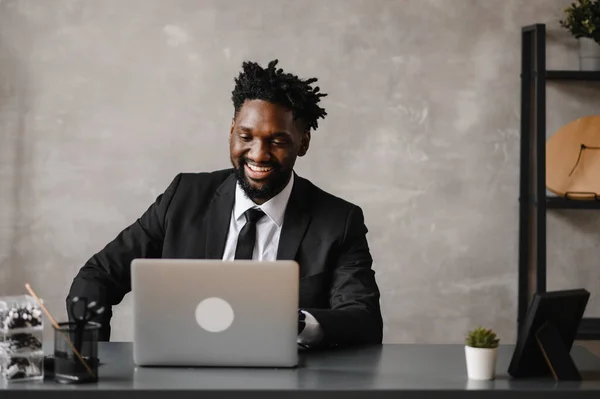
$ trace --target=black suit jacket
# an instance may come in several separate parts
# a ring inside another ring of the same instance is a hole
[[[372,268],[372,260],[366,238],[367,229],[364,223],[362,210],[356,206],[321,190],[308,181],[296,175],[294,184],[286,210],[276,259],[296,260],[300,266],[299,307],[311,313],[322,326],[324,333],[323,346],[382,343],[382,320],[379,302],[380,294]],[[86,297],[104,306],[106,310],[98,321],[102,324],[100,340],[109,340],[110,333],[111,306],[118,304],[131,289],[130,264],[134,258],[170,258],[221,259],[224,251],[232,209],[234,204],[236,180],[230,169],[209,173],[179,174],[141,217],[125,229],[82,267],[74,279],[67,300],[75,296]]]

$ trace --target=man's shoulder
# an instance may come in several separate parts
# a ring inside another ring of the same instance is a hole
[[[361,206],[339,196],[328,192],[306,179],[302,179],[306,191],[304,193],[310,205],[308,205],[314,221],[317,220],[320,227],[328,230],[332,228],[339,233],[341,228],[344,235],[350,229],[356,232],[361,231],[367,232],[365,221],[365,216]]]
[[[355,208],[359,208],[359,206],[337,195],[331,193],[319,187],[309,180],[305,178],[299,177],[303,182],[306,188],[310,191],[310,195],[314,206],[331,210],[339,210],[343,212],[348,212]]]
[[[218,191],[223,184],[233,173],[233,169],[223,169],[210,172],[182,172],[176,175],[164,194],[170,193],[181,201],[187,197],[196,200],[200,197],[212,196],[212,194]]]
[[[224,169],[208,172],[184,172],[180,173],[175,179],[179,178],[179,185],[183,186],[214,185],[218,186],[226,180],[230,176],[233,174],[233,168]]]

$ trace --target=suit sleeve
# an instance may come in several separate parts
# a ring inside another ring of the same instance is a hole
[[[383,325],[379,301],[380,293],[375,278],[375,273],[372,269],[372,259],[366,238],[367,229],[364,223],[364,217],[362,211],[359,207],[353,207],[348,215],[341,247],[333,272],[330,293],[330,309],[319,309],[313,308],[305,310],[314,316],[321,326],[324,332],[324,337],[320,346],[339,346],[361,344],[381,344],[383,334]]]
[[[88,301],[96,301],[99,306],[103,306],[106,310],[95,321],[101,324],[99,339],[103,341],[110,340],[110,320],[112,316],[112,306],[120,303],[125,295],[131,290],[130,269],[130,262],[136,258],[161,258],[166,226],[166,214],[175,192],[181,179],[180,173],[141,217],[122,231],[100,251],[91,257],[79,271],[73,280],[66,300],[69,319],[73,321],[73,316],[70,312],[69,305],[72,298],[76,296],[88,298]]]

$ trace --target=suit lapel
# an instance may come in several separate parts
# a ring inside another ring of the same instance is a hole
[[[207,218],[208,221],[206,229],[206,248],[205,253],[207,259],[221,259],[224,252],[235,196],[235,185],[236,183],[235,176],[232,174],[225,180],[217,190],[211,202]]]
[[[310,213],[308,207],[310,201],[309,190],[309,186],[306,180],[295,175],[294,185],[286,208],[282,230],[280,236],[279,245],[277,255],[277,260],[294,260],[300,244],[303,238],[310,220]]]

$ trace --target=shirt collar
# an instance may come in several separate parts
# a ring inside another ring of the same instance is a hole
[[[292,172],[288,183],[281,192],[261,205],[258,205],[248,198],[238,182],[236,186],[235,196],[234,215],[235,220],[242,218],[244,213],[249,209],[254,208],[261,209],[279,228],[282,225],[286,208],[292,189],[294,181],[294,173]]]

